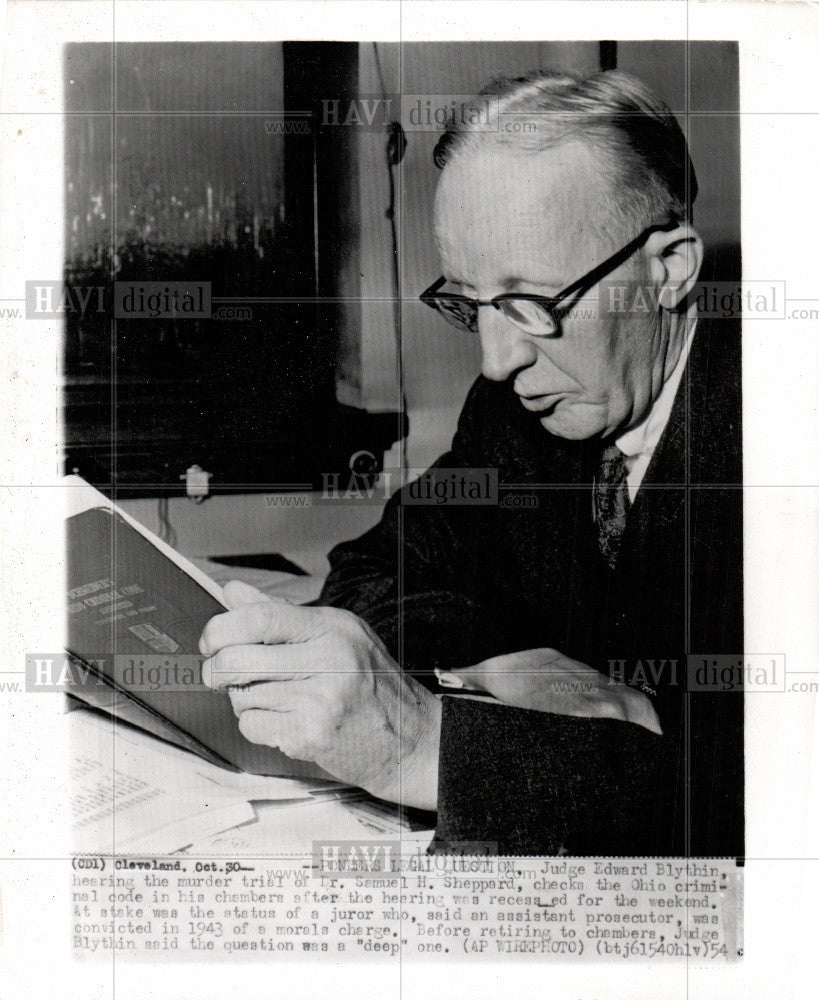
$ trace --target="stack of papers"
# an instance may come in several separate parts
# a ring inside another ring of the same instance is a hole
[[[71,742],[71,799],[74,815],[74,852],[78,854],[169,854],[184,851],[207,854],[310,854],[313,841],[324,839],[402,840],[424,850],[434,832],[407,820],[397,807],[377,801],[358,788],[327,781],[267,777],[227,771],[136,728],[84,706],[64,715]]]
[[[331,783],[250,775],[222,770],[195,755],[86,708],[66,713],[72,747],[72,777],[71,800],[74,817],[74,838],[78,853],[170,853],[257,818],[250,801],[315,802],[310,792],[345,788]]]

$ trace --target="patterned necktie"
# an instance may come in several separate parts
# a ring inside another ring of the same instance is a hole
[[[597,528],[599,550],[603,559],[611,570],[615,566],[630,504],[627,483],[627,472],[625,456],[616,445],[610,444],[602,453],[597,477],[594,484],[593,497],[594,520]]]

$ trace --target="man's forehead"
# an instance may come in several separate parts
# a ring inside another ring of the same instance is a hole
[[[586,143],[575,140],[567,140],[538,152],[518,152],[512,147],[495,144],[490,140],[484,145],[458,153],[442,174],[436,195],[436,218],[455,207],[472,205],[476,201],[489,212],[497,205],[521,214],[525,211],[554,212],[573,205],[589,209],[599,206],[606,184],[594,155]]]
[[[571,244],[584,244],[588,241],[591,222],[597,222],[608,186],[590,149],[580,141],[565,141],[545,150],[521,153],[490,142],[471,150],[458,153],[441,175],[435,202],[435,228],[440,250],[445,258],[459,258],[466,249],[463,240],[486,239],[508,244],[510,256],[518,246],[524,254],[527,246],[542,252],[550,245],[560,245],[561,257]]]

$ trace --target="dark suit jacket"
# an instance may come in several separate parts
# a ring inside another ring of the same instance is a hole
[[[686,655],[743,654],[742,577],[741,413],[739,323],[712,325],[701,320],[668,424],[631,509],[616,567],[610,572],[599,559],[592,521],[591,481],[601,443],[573,442],[552,436],[521,406],[510,385],[478,379],[467,398],[451,450],[435,464],[444,468],[498,468],[501,497],[537,497],[537,506],[406,506],[393,496],[379,525],[357,540],[337,546],[330,555],[332,570],[319,601],[348,608],[367,620],[405,667],[434,689],[433,667],[461,667],[499,653],[549,646],[609,674],[648,683],[665,734],[661,738],[629,723],[558,716],[450,697],[444,699],[437,837],[442,841],[485,841],[511,854],[741,855],[743,851],[743,706],[741,693],[686,693]]]

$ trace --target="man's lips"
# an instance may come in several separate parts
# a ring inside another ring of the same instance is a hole
[[[531,412],[543,412],[549,410],[553,410],[565,397],[567,393],[555,393],[551,394],[528,396],[519,395],[522,406]]]

